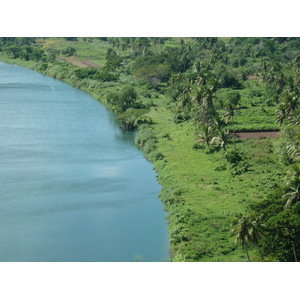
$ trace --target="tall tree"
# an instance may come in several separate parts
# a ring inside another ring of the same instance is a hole
[[[292,168],[288,173],[286,177],[285,184],[285,192],[282,198],[286,201],[285,205],[285,209],[290,208],[292,205],[300,200],[300,167],[298,164],[294,164]]]
[[[261,217],[257,217],[254,213],[247,213],[241,214],[237,218],[233,223],[234,228],[229,232],[233,235],[235,235],[235,243],[240,243],[242,247],[246,252],[248,260],[250,263],[250,258],[248,250],[250,245],[257,245],[258,249],[263,261],[264,259],[258,244],[259,239],[263,234],[263,227],[266,227],[261,221]]]
[[[251,224],[247,215],[245,214],[246,215],[241,215],[233,222],[232,226],[236,226],[230,231],[231,235],[235,235],[235,243],[240,243],[242,247],[246,252],[247,258],[250,263],[250,258],[248,250],[249,250],[249,245],[251,242],[251,236],[250,232],[251,228]]]

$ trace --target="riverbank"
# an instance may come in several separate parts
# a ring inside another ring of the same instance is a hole
[[[267,139],[240,140],[237,142],[239,150],[246,153],[251,167],[250,171],[239,175],[234,173],[230,168],[222,150],[208,153],[206,148],[197,147],[195,143],[197,138],[190,122],[174,123],[173,105],[164,94],[157,93],[157,97],[151,99],[153,104],[148,114],[154,122],[149,127],[155,140],[155,152],[162,155],[154,158],[150,149],[143,149],[146,157],[153,163],[158,176],[158,180],[162,186],[160,197],[168,214],[169,232],[173,261],[246,261],[246,255],[239,246],[234,244],[234,238],[229,235],[230,225],[236,214],[244,211],[248,205],[260,200],[268,191],[274,182],[273,178],[279,178],[285,170],[284,166],[278,162],[274,141]],[[109,108],[105,98],[105,85],[101,92],[89,86],[87,81],[82,81],[69,77],[74,66],[64,63],[55,64],[43,70],[42,63],[8,59],[4,62],[17,64],[66,82],[85,91],[101,102]],[[260,260],[257,250],[253,248],[249,253],[254,260]],[[108,90],[114,89],[114,84],[107,85]],[[142,128],[137,136],[142,135]],[[229,148],[234,146],[229,144]]]

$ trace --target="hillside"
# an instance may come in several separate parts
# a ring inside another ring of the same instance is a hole
[[[0,61],[21,65],[66,82],[91,94],[116,114],[116,120],[124,130],[137,130],[136,144],[153,164],[162,187],[160,197],[168,214],[169,233],[173,261],[295,261],[300,252],[299,231],[299,124],[299,51],[300,39],[295,38],[60,38],[2,38],[0,45]]]

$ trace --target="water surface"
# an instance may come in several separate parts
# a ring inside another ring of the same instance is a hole
[[[165,212],[158,196],[160,188],[151,165],[134,145],[132,133],[123,133],[115,123],[113,115],[91,96],[67,84],[21,67],[0,63],[0,261],[165,261],[169,260],[169,247]]]

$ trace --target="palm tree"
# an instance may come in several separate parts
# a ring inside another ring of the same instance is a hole
[[[231,118],[233,123],[234,111],[234,107],[233,105],[229,103],[224,109],[224,112],[223,117],[225,121],[225,122],[227,125],[229,121]],[[234,123],[232,126],[233,139],[234,143],[234,150],[236,150],[236,143],[235,138]]]
[[[187,61],[187,54],[185,53],[180,57],[180,61],[182,61],[184,65],[183,73],[184,72],[186,71]]]
[[[217,137],[216,135],[215,140],[224,151],[226,150],[226,145],[228,141],[229,137],[228,132],[228,130],[225,130],[221,128],[218,130]]]
[[[293,141],[294,140],[287,141],[286,146],[287,152],[289,156],[292,160],[300,160],[300,149],[299,136]]]
[[[183,108],[187,105],[188,105],[190,101],[191,85],[188,83],[187,82],[184,86],[182,91],[179,97],[178,98],[179,102],[178,100],[177,108]],[[175,77],[174,80],[176,80]],[[178,77],[177,79],[179,79]]]
[[[169,83],[173,84],[177,84],[180,83],[183,79],[183,77],[182,73],[173,73],[170,78],[169,81]]]
[[[219,114],[219,113],[216,112],[214,116],[212,122],[213,120],[213,123],[217,130],[223,129],[222,128],[224,124],[224,123],[221,118]]]
[[[224,112],[223,117],[226,124],[229,124],[227,123],[231,120],[229,119],[233,119],[234,115],[234,108],[232,104],[228,104],[224,109]]]
[[[300,104],[299,97],[299,91],[298,93],[297,89],[293,89],[293,87],[286,87],[284,91],[280,96],[280,107],[285,110],[285,113],[286,117],[290,116],[299,105]]]
[[[247,215],[243,215],[241,214],[234,222],[231,226],[236,226],[230,231],[231,235],[236,235],[235,242],[236,243],[240,243],[242,247],[243,251],[245,249],[249,263],[250,261],[250,257],[248,251],[249,244],[251,240],[250,230],[251,228],[251,222],[249,222],[249,219]]]
[[[197,73],[199,74],[202,68],[202,62],[199,60],[195,62],[193,66],[193,72]]]
[[[293,165],[292,169],[288,174],[286,177],[286,181],[285,182],[286,187],[285,194],[283,195],[283,199],[287,202],[286,203],[284,207],[286,209],[291,208],[292,205],[300,200],[300,167],[298,164],[294,164],[296,165]]]
[[[264,258],[259,247],[258,241],[263,234],[263,227],[266,227],[261,221],[261,216],[256,216],[255,213],[245,214],[240,214],[237,219],[233,222],[232,226],[236,226],[229,232],[233,235],[236,235],[235,243],[241,243],[242,248],[246,250],[247,258],[250,263],[250,257],[248,252],[248,248],[250,244],[257,246],[263,261],[264,261]]]
[[[281,125],[282,125],[283,121],[287,118],[286,109],[286,107],[284,105],[280,104],[277,110],[275,110],[276,117],[275,122]]]
[[[250,235],[252,244],[257,246],[258,248],[258,250],[263,261],[264,261],[264,258],[261,252],[261,250],[258,243],[259,239],[264,235],[262,230],[264,226],[266,225],[261,222],[261,216],[258,216],[258,217],[254,214],[253,213],[250,217],[251,225],[250,229],[249,234]]]
[[[196,82],[196,83],[191,89],[191,102],[197,110],[198,114],[197,118],[199,119],[200,123],[200,125],[208,125],[213,123],[213,119],[216,113],[213,101],[215,89],[214,88],[214,84],[210,82],[206,85]]]
[[[288,123],[293,126],[298,125],[300,125],[300,114],[299,110],[296,110],[295,112],[288,117]]]
[[[215,128],[213,126],[207,125],[203,125],[199,134],[198,135],[200,138],[200,142],[204,142],[207,146],[209,150],[210,149],[210,145],[212,140],[215,135]]]

